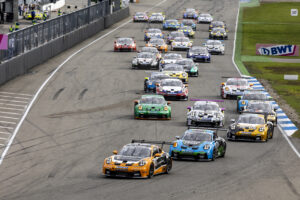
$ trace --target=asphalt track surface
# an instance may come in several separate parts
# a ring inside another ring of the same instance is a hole
[[[147,180],[106,178],[101,175],[101,169],[104,158],[111,155],[114,149],[119,149],[134,138],[173,141],[176,135],[180,135],[185,131],[186,107],[194,103],[181,101],[172,102],[172,121],[133,120],[133,100],[139,98],[143,93],[143,81],[147,73],[143,70],[131,70],[131,61],[135,53],[116,53],[112,51],[115,37],[130,36],[135,38],[139,47],[144,46],[143,35],[149,24],[137,23],[129,23],[86,49],[68,62],[54,77],[40,95],[21,128],[3,163],[0,167],[0,200],[56,200],[131,199],[278,199],[300,199],[300,161],[277,129],[274,138],[266,143],[236,142],[228,142],[226,156],[213,162],[174,161],[170,175],[160,175]],[[152,11],[165,11],[168,18],[181,18],[183,8],[193,7],[213,14],[216,19],[225,20],[229,27],[229,40],[225,42],[227,50],[224,56],[213,56],[211,64],[199,64],[200,77],[189,79],[190,98],[219,99],[219,84],[225,80],[221,76],[239,76],[232,62],[232,51],[238,0],[168,0]],[[128,20],[122,22],[36,68],[29,74],[16,79],[1,87],[1,91],[33,94],[54,69],[76,50]],[[231,119],[238,116],[235,111],[235,101],[227,100],[220,105],[226,108],[226,127]],[[197,25],[197,32],[194,41],[196,46],[202,44],[208,36],[208,25]],[[131,12],[147,10],[161,0],[144,0],[131,6]],[[149,25],[152,27],[161,27],[161,25]],[[224,138],[226,133],[220,133]]]

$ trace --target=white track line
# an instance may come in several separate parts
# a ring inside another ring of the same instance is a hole
[[[240,5],[240,0],[239,2],[239,7],[236,19],[235,30],[234,44],[232,57],[232,61],[239,74],[242,75],[239,69],[236,64],[234,59],[236,48],[236,39],[238,24],[239,17]],[[299,158],[300,158],[300,154],[288,137],[286,134],[279,125],[278,127],[283,136],[286,140],[287,141],[291,148],[295,153],[298,157]]]
[[[0,101],[9,102],[22,103],[27,104],[30,102],[21,101],[11,100],[5,99],[1,99],[0,97]]]
[[[14,115],[23,115],[21,113],[17,113],[7,112],[0,111],[0,113]]]
[[[18,120],[19,118],[10,117],[4,116],[0,116],[0,118],[4,118],[9,119]]]
[[[0,95],[1,93],[4,94],[8,94],[17,95],[24,96],[28,96],[32,97],[33,95],[21,93],[17,93],[7,92],[1,92],[0,90]]]
[[[132,19],[129,19],[131,20],[125,22],[112,30],[101,36],[80,49],[71,55],[56,68],[49,76],[40,87],[34,95],[24,113],[21,119],[17,125],[13,133],[13,134],[3,152],[0,158],[0,165],[1,165],[10,147],[20,128],[29,112],[37,98],[41,92],[52,78],[66,63],[79,53],[86,49],[95,43],[101,40],[107,36],[118,30],[126,25],[132,21]],[[163,0],[154,6],[150,8],[143,12],[147,12],[152,9],[162,4],[169,0]]]
[[[10,96],[0,95],[0,97],[8,98],[17,99],[30,100],[30,98],[20,97]]]

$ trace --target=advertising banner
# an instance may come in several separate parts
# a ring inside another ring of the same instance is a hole
[[[8,48],[8,35],[2,34],[0,34],[0,50],[7,50]]]
[[[297,45],[289,45],[271,44],[256,44],[256,54],[259,55],[276,56],[299,56],[299,46]]]

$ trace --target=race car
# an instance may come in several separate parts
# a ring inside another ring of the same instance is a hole
[[[179,99],[188,100],[188,90],[187,85],[183,84],[182,80],[171,78],[169,79],[164,79],[159,83],[157,85],[156,90],[156,94],[164,96],[166,98],[174,98]]]
[[[146,93],[151,92],[156,93],[156,84],[158,84],[164,79],[168,79],[171,77],[161,72],[152,72],[149,77],[145,77],[144,86],[144,90]]]
[[[139,51],[141,52],[145,52],[154,53],[156,56],[159,61],[162,57],[161,54],[157,49],[158,48],[152,47],[141,47],[143,48]]]
[[[154,175],[161,174],[168,174],[172,167],[172,159],[168,153],[164,152],[161,148],[156,145],[144,143],[133,140],[132,143],[125,145],[119,152],[116,150],[113,151],[113,155],[107,158],[105,158],[102,169],[102,173],[106,176],[111,177],[129,177],[150,178]],[[160,143],[163,144],[163,142]]]
[[[178,20],[174,19],[172,19],[164,21],[163,25],[163,29],[166,30],[175,30],[173,29],[177,30],[180,26],[180,22],[179,24]]]
[[[226,82],[221,83],[220,90],[220,94],[223,99],[229,98],[232,97],[237,98],[235,97],[239,96],[243,95],[244,91],[252,89],[253,84],[248,82],[249,81],[245,78],[228,78]]]
[[[193,20],[187,19],[183,19],[185,20],[182,20],[180,25],[182,26],[180,27],[189,26],[195,31],[196,31],[196,25]]]
[[[187,53],[187,58],[191,58],[194,60],[192,61],[198,62],[202,61],[203,62],[211,62],[211,54],[209,53],[207,48],[205,47],[198,46],[194,46],[190,48]]]
[[[170,76],[170,77],[174,77],[180,79],[184,82],[188,82],[188,73],[186,73],[183,67],[183,66],[175,64],[167,64],[160,70],[164,73]]]
[[[43,13],[38,10],[34,10],[35,14],[35,19],[38,20],[42,20],[43,18]],[[32,12],[34,11],[27,11],[29,12],[24,12],[23,16],[24,18],[24,19],[28,20],[32,20]]]
[[[271,98],[265,91],[257,90],[246,90],[242,95],[237,97],[237,112],[240,112],[246,108],[249,100],[272,100],[272,96]]]
[[[194,37],[195,33],[195,31],[191,28],[193,27],[188,26],[184,26],[180,28],[179,27],[178,31],[184,33],[185,36],[188,37]]]
[[[136,12],[134,16],[133,17],[133,22],[148,22],[148,18],[149,19],[146,13],[144,12]]]
[[[203,13],[199,15],[198,20],[197,18],[198,23],[211,23],[213,21],[213,17],[209,14],[205,13]]]
[[[152,13],[151,16],[150,16],[148,21],[150,22],[148,23],[163,23],[164,19],[165,21],[165,15],[164,17],[163,13]]]
[[[187,126],[206,126],[219,127],[223,127],[225,122],[224,108],[220,108],[217,102],[206,100],[202,100],[204,101],[196,101],[192,107],[189,106],[187,109],[188,109],[187,116],[187,123],[186,121]]]
[[[163,39],[157,38],[153,38],[145,45],[148,47],[156,47],[159,51],[166,52],[168,51],[168,46]]]
[[[221,21],[212,21],[209,26],[209,32],[211,32],[213,28],[224,28],[227,33],[228,31],[227,27],[225,23]]]
[[[277,114],[276,112],[277,108],[273,106],[273,101],[252,100],[249,100],[247,105],[242,111],[242,113],[246,113],[248,112],[260,114],[263,114],[267,116],[267,120],[273,123],[274,126],[278,125],[277,124]]]
[[[192,41],[189,41],[191,40],[187,37],[176,37],[171,44],[171,50],[188,50],[191,46],[192,48]]]
[[[170,33],[167,38],[167,44],[171,44],[176,37],[185,37],[184,33],[182,32],[174,31]]]
[[[225,53],[225,43],[224,45],[221,41],[217,40],[207,40],[205,44],[204,42],[204,46],[209,50],[207,51],[211,54],[219,54],[224,55]]]
[[[136,51],[136,42],[131,38],[118,38],[114,43],[114,49],[115,53],[117,51]]]
[[[157,58],[156,54],[147,52],[142,52],[144,53],[138,53],[136,57],[135,56],[132,62],[132,69],[139,68],[152,68],[159,69],[159,60]]]
[[[266,142],[273,137],[274,129],[272,122],[267,121],[266,117],[264,115],[260,114],[245,113],[240,115],[237,121],[234,119],[231,120],[231,124],[229,127],[227,134],[227,139],[230,140],[247,140],[262,141]]]
[[[182,59],[182,58],[181,54],[173,53],[168,53],[162,58],[164,59],[161,59],[160,63],[160,67],[162,68],[167,64],[175,63],[178,59]]]
[[[176,141],[173,142],[173,145],[170,145],[169,153],[174,159],[191,158],[197,160],[209,160],[213,161],[219,157],[224,157],[226,152],[226,141],[222,138],[217,135],[218,130],[202,129],[187,129],[182,137],[176,135]]]
[[[209,39],[216,39],[227,40],[228,38],[227,32],[226,32],[224,28],[213,28],[211,32],[209,34]]]
[[[183,14],[183,18],[186,19],[197,19],[198,18],[198,14],[196,10],[192,8],[189,8],[185,10]]]
[[[152,38],[164,38],[164,33],[159,29],[155,28],[151,28],[151,29],[146,30],[144,36],[144,41],[148,41]]]
[[[170,120],[171,118],[171,108],[169,105],[170,103],[165,101],[164,97],[160,95],[143,95],[140,100],[135,100],[134,103],[134,118],[137,119],[145,119],[149,118],[154,119],[165,119]]]
[[[177,64],[183,66],[184,69],[187,74],[188,72],[188,76],[191,77],[198,77],[198,64],[195,64],[193,60],[193,59],[188,58],[185,58],[177,60],[175,64]]]

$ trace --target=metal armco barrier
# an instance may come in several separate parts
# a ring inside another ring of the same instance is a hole
[[[46,21],[36,25],[31,26],[9,34],[8,37],[8,50],[2,51],[0,53],[0,61],[2,62],[10,59],[14,57],[38,47],[57,38],[73,31],[96,20],[104,17],[109,15],[110,11],[109,0],[105,0],[94,5],[74,12],[69,14],[63,15],[59,17]]]

